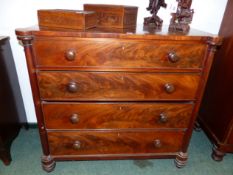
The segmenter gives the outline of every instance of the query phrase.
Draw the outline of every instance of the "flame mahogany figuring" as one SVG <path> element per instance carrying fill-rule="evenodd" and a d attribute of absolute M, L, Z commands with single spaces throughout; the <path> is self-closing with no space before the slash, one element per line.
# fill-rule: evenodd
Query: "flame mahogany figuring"
<path fill-rule="evenodd" d="M 173 41 L 155 41 L 147 42 L 143 40 L 136 41 L 132 40 L 115 39 L 91 38 L 78 38 L 74 39 L 69 37 L 68 38 L 54 37 L 49 38 L 45 37 L 36 39 L 33 43 L 33 47 L 35 51 L 37 66 L 40 67 L 52 68 L 61 67 L 90 68 L 88 67 L 97 68 L 161 68 L 161 67 L 169 69 L 170 68 L 202 68 L 204 59 L 203 56 L 206 48 L 204 44 L 183 43 L 177 43 Z M 170 52 L 175 52 L 181 59 L 175 63 L 170 62 L 167 58 Z M 65 53 L 71 48 L 76 54 L 74 60 L 70 61 L 66 61 Z"/>
<path fill-rule="evenodd" d="M 48 173 L 53 170 L 58 160 L 84 160 L 117 159 L 170 158 L 175 158 L 176 167 L 183 167 L 187 161 L 187 151 L 194 124 L 216 48 L 221 42 L 221 38 L 192 29 L 188 34 L 176 33 L 168 33 L 168 28 L 158 31 L 143 28 L 139 26 L 133 30 L 123 30 L 96 28 L 84 31 L 40 29 L 36 27 L 16 30 L 17 37 L 24 45 L 34 100 L 43 151 L 42 166 Z"/>
<path fill-rule="evenodd" d="M 184 133 L 183 132 L 161 131 L 140 131 L 110 131 L 101 132 L 82 131 L 78 132 L 48 132 L 48 138 L 50 146 L 51 154 L 55 156 L 62 155 L 74 155 L 82 157 L 84 155 L 100 155 L 111 154 L 117 156 L 120 154 L 139 154 L 172 153 L 179 151 Z M 73 149 L 74 143 L 78 141 L 80 142 L 80 148 Z M 154 140 L 159 139 L 161 143 L 161 146 L 156 147 L 154 141 Z"/>
<path fill-rule="evenodd" d="M 193 108 L 193 104 L 186 103 L 182 104 L 170 103 L 166 104 L 160 103 L 124 103 L 120 102 L 114 103 L 95 103 L 91 102 L 87 103 L 77 103 L 72 102 L 62 103 L 58 103 L 44 102 L 42 106 L 44 115 L 46 128 L 51 129 L 116 129 L 123 128 L 121 129 L 134 128 L 149 128 L 153 129 L 160 128 L 181 128 L 185 129 L 190 120 L 191 113 Z M 73 114 L 78 114 L 78 123 L 71 123 L 71 118 Z M 162 113 L 167 119 L 162 119 Z"/>
<path fill-rule="evenodd" d="M 200 78 L 198 74 L 169 74 L 147 73 L 128 73 L 110 72 L 112 73 L 104 72 L 49 72 L 45 71 L 38 73 L 38 82 L 40 91 L 40 95 L 43 100 L 52 101 L 56 100 L 67 101 L 71 100 L 74 101 L 82 101 L 80 100 L 89 101 L 140 101 L 171 100 L 173 99 L 178 100 L 184 100 L 195 99 L 197 89 Z M 175 88 L 175 92 L 169 93 L 165 90 L 165 85 L 168 83 L 172 84 Z M 68 87 L 70 82 L 75 82 L 77 87 L 77 92 L 70 92 Z"/>

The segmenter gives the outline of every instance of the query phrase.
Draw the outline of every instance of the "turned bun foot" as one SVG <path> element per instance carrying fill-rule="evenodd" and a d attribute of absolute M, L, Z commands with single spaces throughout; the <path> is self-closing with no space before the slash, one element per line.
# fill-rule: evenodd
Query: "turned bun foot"
<path fill-rule="evenodd" d="M 224 156 L 225 156 L 225 152 L 220 151 L 218 147 L 215 145 L 213 147 L 213 151 L 211 156 L 213 160 L 218 161 L 222 161 Z"/>
<path fill-rule="evenodd" d="M 50 156 L 42 156 L 41 160 L 42 166 L 43 169 L 47 172 L 52 172 L 54 169 L 56 165 L 56 163 L 52 157 Z"/>
<path fill-rule="evenodd" d="M 175 162 L 176 167 L 179 168 L 183 168 L 187 163 L 188 158 L 188 154 L 187 153 L 179 152 L 176 157 Z"/>

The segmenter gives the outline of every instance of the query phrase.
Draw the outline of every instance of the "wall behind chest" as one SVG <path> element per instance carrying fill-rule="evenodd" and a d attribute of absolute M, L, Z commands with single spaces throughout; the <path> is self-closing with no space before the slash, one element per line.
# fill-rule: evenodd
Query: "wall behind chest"
<path fill-rule="evenodd" d="M 15 28 L 19 28 L 31 26 L 37 24 L 37 9 L 82 9 L 84 3 L 120 4 L 127 5 L 133 5 L 139 7 L 138 15 L 138 19 L 137 24 L 143 24 L 143 18 L 150 15 L 146 10 L 147 5 L 148 7 L 149 0 L 116 0 L 72 0 L 68 0 L 70 1 L 62 0 L 57 1 L 51 0 L 45 0 L 47 1 L 39 0 L 1 0 L 0 5 L 0 35 L 7 35 L 11 37 L 11 44 L 14 57 L 20 85 L 24 102 L 26 112 L 29 123 L 33 123 L 37 121 L 36 120 L 32 98 L 29 80 L 27 71 L 25 58 L 23 50 L 19 45 L 14 32 Z M 218 33 L 221 22 L 227 1 L 228 0 L 193 0 L 193 8 L 195 11 L 194 18 L 191 27 L 209 32 L 214 34 Z M 163 18 L 165 24 L 169 24 L 170 19 L 169 6 L 167 10 L 161 8 L 159 16 Z M 175 0 L 166 0 L 167 4 L 168 3 Z"/>

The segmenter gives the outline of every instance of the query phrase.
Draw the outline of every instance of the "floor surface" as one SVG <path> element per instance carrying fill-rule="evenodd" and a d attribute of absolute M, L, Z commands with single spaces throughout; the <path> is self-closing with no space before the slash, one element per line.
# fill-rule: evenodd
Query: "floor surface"
<path fill-rule="evenodd" d="M 233 175 L 233 154 L 227 154 L 222 162 L 215 162 L 210 158 L 212 146 L 203 132 L 194 132 L 191 141 L 189 149 L 189 157 L 188 164 L 183 169 L 177 169 L 174 165 L 174 160 L 172 159 L 136 160 L 138 161 L 130 160 L 97 161 L 78 161 L 58 162 L 54 171 L 48 175 L 143 175 L 212 175 Z M 0 175 L 44 175 L 48 174 L 42 170 L 40 162 L 41 150 L 39 139 L 38 130 L 36 129 L 30 129 L 27 131 L 23 128 L 12 146 L 12 158 L 13 160 L 10 166 L 4 166 L 0 160 Z"/>

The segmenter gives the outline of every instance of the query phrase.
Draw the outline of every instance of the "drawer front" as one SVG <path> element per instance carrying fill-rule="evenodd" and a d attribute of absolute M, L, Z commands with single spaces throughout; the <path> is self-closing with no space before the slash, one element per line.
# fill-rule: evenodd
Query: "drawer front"
<path fill-rule="evenodd" d="M 79 155 L 118 154 L 122 154 L 153 153 L 167 153 L 178 152 L 181 148 L 182 141 L 184 133 L 182 132 L 171 132 L 167 131 L 165 132 L 161 131 L 153 132 L 139 132 L 135 131 L 131 132 L 104 132 L 98 131 L 100 132 L 48 132 L 48 138 L 51 155 Z"/>
<path fill-rule="evenodd" d="M 195 99 L 196 92 L 200 78 L 198 74 L 174 74 L 130 73 L 85 72 L 38 72 L 38 80 L 41 98 L 44 100 L 67 100 L 108 101 L 132 101 L 139 100 L 137 101 L 152 100 L 189 100 Z"/>
<path fill-rule="evenodd" d="M 50 39 L 35 39 L 33 45 L 37 66 L 44 67 L 70 67 L 93 68 L 102 68 L 100 69 L 108 68 L 112 69 L 117 68 L 182 68 L 201 68 L 206 47 L 204 44 L 196 43 L 182 43 L 169 41 L 165 42 L 160 41 L 137 41 L 133 40 L 107 39 L 76 39 L 72 38 L 68 39 L 52 38 Z"/>
<path fill-rule="evenodd" d="M 174 104 L 138 103 L 139 104 L 131 103 L 108 103 L 110 104 L 102 103 L 67 103 L 63 104 L 55 103 L 46 103 L 42 105 L 43 107 L 43 111 L 45 120 L 45 124 L 47 129 L 96 129 L 137 128 L 187 128 L 190 118 L 193 106 L 192 104 Z"/>

